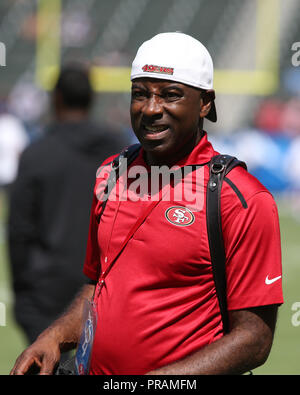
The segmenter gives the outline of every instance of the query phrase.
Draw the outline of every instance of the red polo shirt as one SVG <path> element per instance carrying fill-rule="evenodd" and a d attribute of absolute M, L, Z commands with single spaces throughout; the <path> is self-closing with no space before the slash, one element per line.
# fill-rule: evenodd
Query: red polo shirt
<path fill-rule="evenodd" d="M 206 187 L 209 173 L 207 164 L 215 153 L 205 134 L 193 151 L 176 165 L 180 167 L 196 164 L 202 165 L 199 179 L 190 181 L 193 189 L 195 182 L 202 197 L 194 208 L 185 195 L 179 200 L 171 194 L 169 199 L 160 196 L 155 203 L 146 199 L 121 201 L 117 192 L 115 201 L 108 201 L 99 225 L 97 219 L 102 203 L 97 197 L 108 172 L 102 171 L 96 181 L 87 252 L 83 273 L 93 280 L 101 280 L 102 275 L 113 262 L 102 287 L 97 286 L 95 296 L 98 313 L 98 321 L 91 362 L 90 374 L 142 374 L 181 359 L 214 341 L 222 336 L 222 323 L 212 273 L 206 224 Z M 227 261 L 227 290 L 228 308 L 233 310 L 271 304 L 283 303 L 281 277 L 281 257 L 280 238 L 277 209 L 272 196 L 259 181 L 242 168 L 237 167 L 227 176 L 245 198 L 246 208 L 233 187 L 224 181 L 222 192 L 222 225 Z M 130 167 L 142 166 L 149 171 L 143 159 L 143 149 Z M 138 224 L 137 218 L 144 218 Z M 131 230 L 131 237 L 125 241 Z"/>

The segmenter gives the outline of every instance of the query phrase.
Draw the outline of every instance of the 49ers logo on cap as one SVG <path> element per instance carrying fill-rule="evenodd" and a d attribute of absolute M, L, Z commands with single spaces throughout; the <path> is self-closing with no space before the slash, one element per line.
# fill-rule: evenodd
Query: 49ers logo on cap
<path fill-rule="evenodd" d="M 180 206 L 174 206 L 169 208 L 165 211 L 165 216 L 167 220 L 171 223 L 175 225 L 182 226 L 187 226 L 192 225 L 195 219 L 194 215 L 188 208 Z"/>
<path fill-rule="evenodd" d="M 142 67 L 142 69 L 145 73 L 146 72 L 158 73 L 165 74 L 173 75 L 174 71 L 174 69 L 169 67 L 158 66 L 154 65 L 149 65 L 147 64 Z"/>

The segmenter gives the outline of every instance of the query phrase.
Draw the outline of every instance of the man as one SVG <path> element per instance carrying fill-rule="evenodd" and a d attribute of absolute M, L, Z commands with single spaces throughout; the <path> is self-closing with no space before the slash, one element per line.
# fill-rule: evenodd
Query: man
<path fill-rule="evenodd" d="M 40 333 L 56 319 L 69 304 L 84 282 L 82 268 L 88 231 L 89 213 L 92 195 L 92 187 L 99 162 L 121 147 L 121 142 L 107 129 L 101 129 L 88 119 L 93 101 L 93 94 L 86 69 L 78 65 L 70 65 L 62 69 L 52 95 L 55 122 L 51 124 L 44 137 L 29 146 L 21 157 L 18 176 L 12 188 L 10 199 L 9 232 L 9 247 L 15 296 L 15 318 L 24 331 L 28 342 L 32 343 Z"/>
<path fill-rule="evenodd" d="M 61 351 L 77 344 L 80 334 L 81 311 L 85 300 L 93 298 L 98 314 L 98 321 L 91 358 L 90 374 L 241 374 L 264 363 L 271 349 L 276 319 L 277 306 L 282 303 L 280 241 L 277 211 L 272 197 L 264 187 L 241 167 L 232 170 L 222 188 L 222 228 L 226 254 L 227 296 L 229 320 L 229 333 L 224 332 L 212 271 L 206 224 L 206 188 L 208 177 L 208 164 L 215 153 L 203 129 L 204 117 L 216 122 L 213 85 L 213 67 L 210 55 L 202 44 L 190 36 L 180 33 L 164 33 L 156 36 L 141 46 L 132 65 L 132 89 L 131 116 L 133 129 L 142 146 L 136 159 L 130 164 L 128 172 L 143 168 L 148 178 L 144 184 L 153 186 L 153 169 L 160 167 L 182 169 L 198 165 L 202 170 L 203 181 L 197 191 L 202 197 L 202 201 L 192 208 L 188 197 L 165 199 L 164 187 L 169 187 L 174 193 L 177 184 L 173 181 L 166 185 L 159 183 L 158 193 L 141 192 L 142 183 L 138 189 L 135 178 L 124 177 L 117 182 L 103 212 L 103 191 L 112 157 L 105 161 L 98 173 L 94 192 L 87 252 L 83 271 L 90 280 L 65 314 L 39 336 L 38 340 L 20 356 L 11 374 L 24 374 L 33 362 L 38 365 L 42 374 L 50 374 L 57 362 Z M 140 199 L 120 199 L 124 191 L 136 195 L 140 194 Z"/>

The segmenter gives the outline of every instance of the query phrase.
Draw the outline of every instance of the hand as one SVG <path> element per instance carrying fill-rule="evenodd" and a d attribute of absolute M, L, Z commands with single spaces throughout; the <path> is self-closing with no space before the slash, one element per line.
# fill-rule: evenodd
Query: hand
<path fill-rule="evenodd" d="M 39 337 L 33 344 L 23 351 L 23 352 L 17 359 L 13 368 L 10 373 L 10 375 L 23 375 L 30 374 L 49 375 L 53 374 L 55 368 L 59 362 L 61 353 L 59 348 L 59 344 L 52 339 L 54 338 L 44 337 Z"/>
<path fill-rule="evenodd" d="M 17 359 L 13 368 L 9 374 L 16 375 L 33 374 L 32 369 L 38 370 L 40 375 L 51 375 L 58 364 L 61 356 L 61 352 L 68 351 L 76 346 L 80 338 L 82 322 L 82 316 L 81 312 L 86 301 L 92 299 L 96 286 L 93 284 L 85 284 L 82 288 L 80 293 L 77 295 L 66 312 L 61 315 L 57 320 L 38 337 L 36 341 L 23 352 Z"/>

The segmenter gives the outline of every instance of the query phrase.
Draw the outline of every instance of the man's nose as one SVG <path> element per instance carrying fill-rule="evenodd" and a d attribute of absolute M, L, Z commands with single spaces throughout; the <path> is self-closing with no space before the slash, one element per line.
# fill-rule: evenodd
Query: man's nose
<path fill-rule="evenodd" d="M 162 98 L 159 95 L 153 94 L 146 100 L 145 105 L 143 110 L 144 115 L 149 117 L 158 116 L 162 115 L 163 111 L 163 102 Z"/>

